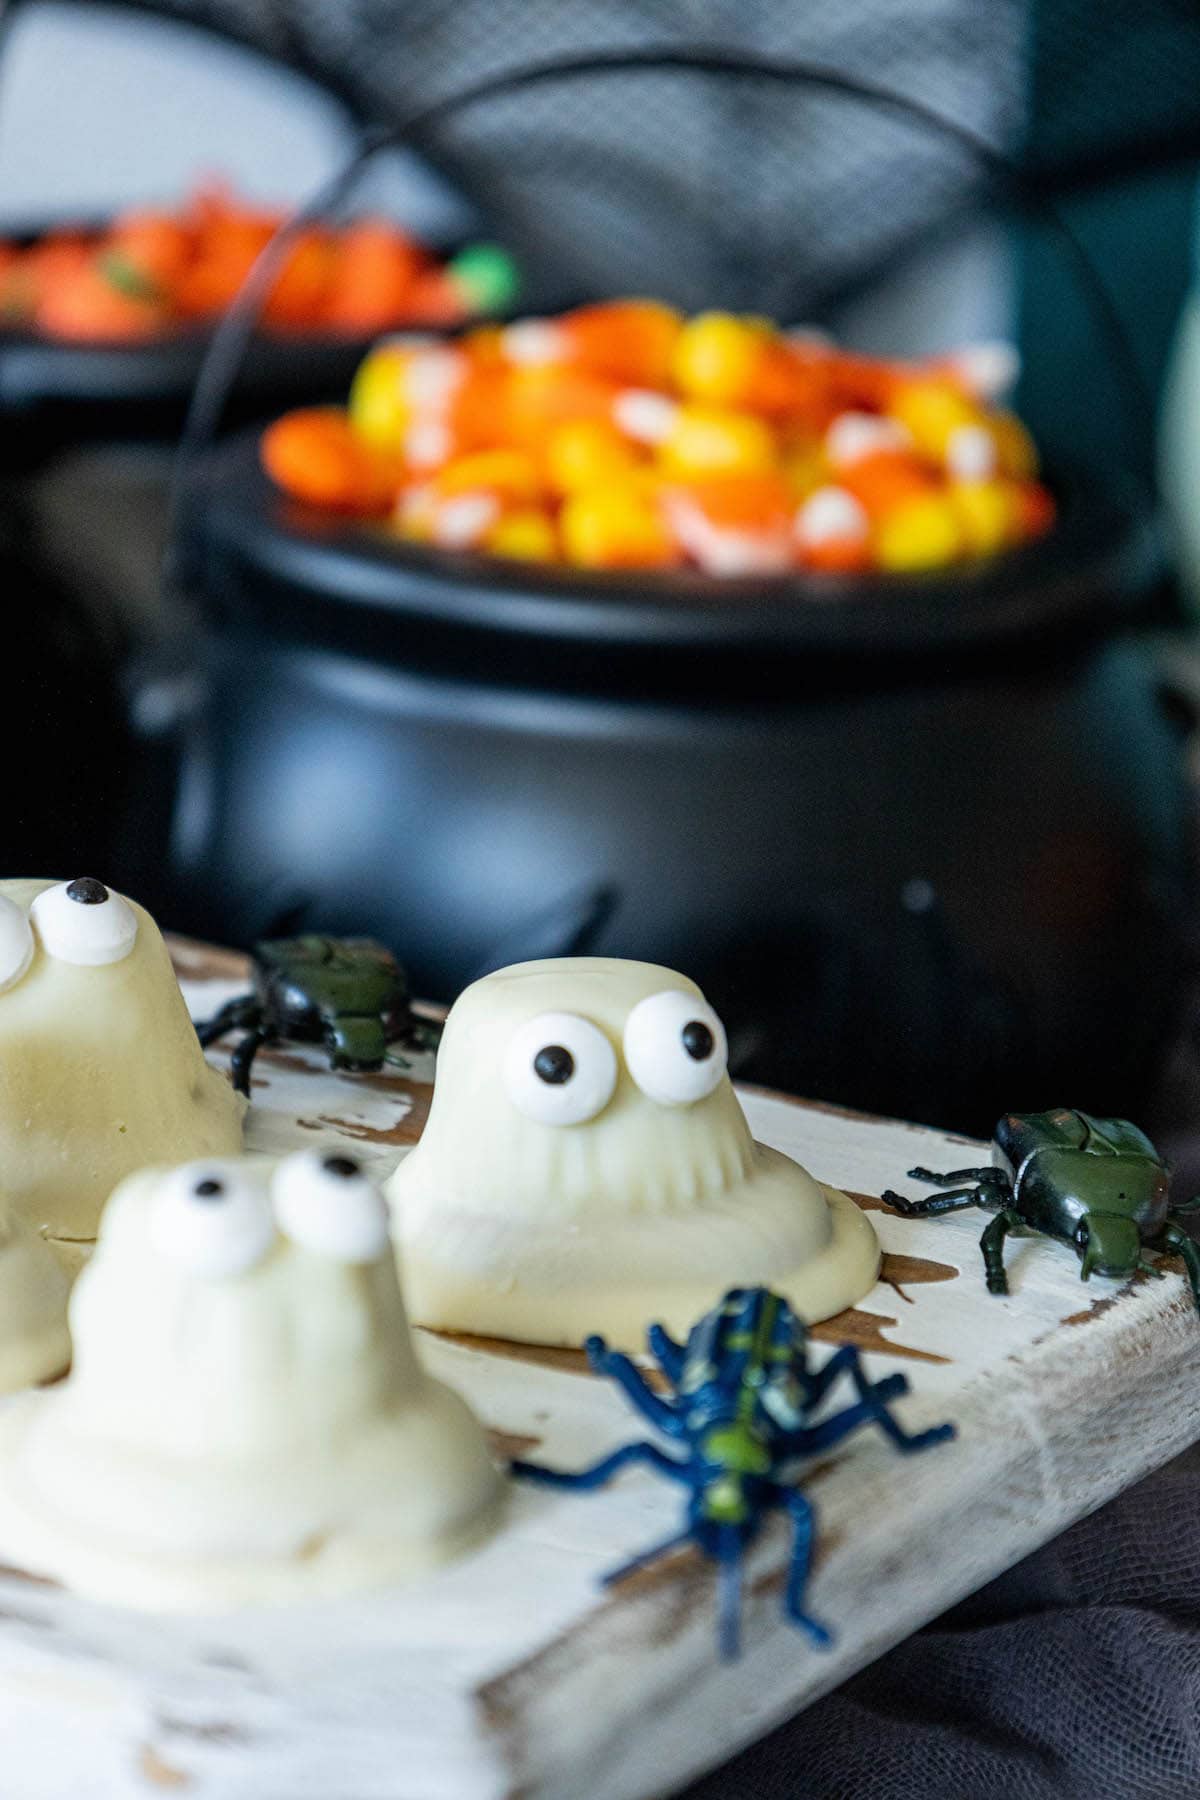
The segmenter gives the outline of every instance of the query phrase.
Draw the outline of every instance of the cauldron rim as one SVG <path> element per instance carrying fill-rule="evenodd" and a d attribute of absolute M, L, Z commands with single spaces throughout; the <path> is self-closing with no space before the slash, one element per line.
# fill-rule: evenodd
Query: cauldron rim
<path fill-rule="evenodd" d="M 385 527 L 299 504 L 277 490 L 259 466 L 256 431 L 234 436 L 211 453 L 189 497 L 181 529 L 181 568 L 202 571 L 200 598 L 212 580 L 226 589 L 223 611 L 236 594 L 254 594 L 254 614 L 261 624 L 268 591 L 286 605 L 289 596 L 331 614 L 350 609 L 371 614 L 371 649 L 383 649 L 388 619 L 410 631 L 415 622 L 506 643 L 523 639 L 628 650 L 855 657 L 981 649 L 1061 630 L 1110 626 L 1136 609 L 1162 568 L 1156 521 L 1132 484 L 1062 469 L 1052 477 L 1060 515 L 1046 536 L 1027 545 L 934 572 L 852 578 L 798 572 L 766 577 L 713 578 L 692 571 L 584 572 L 423 548 L 398 541 Z"/>

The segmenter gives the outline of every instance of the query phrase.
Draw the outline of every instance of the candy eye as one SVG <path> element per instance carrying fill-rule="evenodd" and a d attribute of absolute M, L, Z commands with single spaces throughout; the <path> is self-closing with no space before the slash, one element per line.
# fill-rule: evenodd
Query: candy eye
<path fill-rule="evenodd" d="M 537 1016 L 519 1028 L 510 1041 L 504 1064 L 504 1077 L 509 1096 L 520 1112 L 539 1123 L 564 1126 L 582 1123 L 594 1117 L 607 1105 L 617 1082 L 617 1055 L 605 1035 L 587 1019 L 571 1013 L 549 1012 Z"/>
<path fill-rule="evenodd" d="M 9 898 L 0 895 L 0 992 L 13 986 L 27 970 L 33 955 L 34 939 L 28 916 Z"/>
<path fill-rule="evenodd" d="M 263 1260 L 275 1238 L 274 1216 L 263 1188 L 235 1169 L 192 1163 L 171 1172 L 156 1199 L 150 1221 L 150 1238 L 157 1252 L 196 1276 L 217 1280 L 244 1273 Z"/>
<path fill-rule="evenodd" d="M 727 1041 L 724 1029 L 713 1009 L 697 996 L 678 991 L 668 991 L 643 999 L 628 1016 L 624 1036 L 625 1058 L 630 1074 L 644 1094 L 663 1105 L 689 1105 L 705 1097 L 717 1087 L 727 1070 Z"/>
<path fill-rule="evenodd" d="M 137 935 L 137 917 L 127 901 L 94 878 L 84 877 L 43 890 L 32 902 L 31 918 L 46 951 L 56 959 L 78 965 L 93 966 L 114 963 L 126 958 L 132 949 Z"/>
<path fill-rule="evenodd" d="M 389 1246 L 389 1216 L 386 1201 L 355 1159 L 344 1154 L 307 1151 L 290 1157 L 278 1167 L 273 1184 L 275 1215 L 281 1230 L 300 1247 L 346 1263 L 369 1263 L 382 1256 Z"/>

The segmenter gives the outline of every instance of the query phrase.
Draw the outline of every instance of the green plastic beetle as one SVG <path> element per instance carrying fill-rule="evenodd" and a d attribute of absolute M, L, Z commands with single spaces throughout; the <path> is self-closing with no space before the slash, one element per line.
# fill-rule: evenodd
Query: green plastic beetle
<path fill-rule="evenodd" d="M 1082 1279 L 1098 1274 L 1128 1280 L 1140 1269 L 1159 1277 L 1164 1272 L 1144 1257 L 1146 1247 L 1183 1258 L 1196 1307 L 1200 1313 L 1200 1251 L 1178 1219 L 1200 1206 L 1200 1196 L 1171 1209 L 1168 1166 L 1142 1130 L 1125 1120 L 1096 1118 L 1078 1110 L 1065 1108 L 1042 1113 L 1010 1113 L 1000 1120 L 993 1138 L 993 1165 L 938 1174 L 920 1167 L 909 1171 L 910 1177 L 952 1190 L 917 1202 L 889 1190 L 881 1197 L 906 1218 L 924 1218 L 975 1206 L 996 1212 L 980 1239 L 989 1292 L 1008 1294 L 1003 1247 L 1009 1234 L 1050 1236 L 1071 1244 L 1080 1258 Z"/>
<path fill-rule="evenodd" d="M 264 941 L 254 947 L 254 991 L 229 1002 L 210 1020 L 196 1027 L 203 1047 L 234 1029 L 243 1031 L 230 1059 L 233 1085 L 248 1097 L 252 1062 L 261 1044 L 291 1041 L 325 1044 L 333 1068 L 369 1071 L 381 1068 L 393 1043 L 416 1049 L 436 1048 L 440 1028 L 412 1014 L 404 971 L 386 948 L 371 939 L 343 939 L 311 934 L 294 938 Z"/>

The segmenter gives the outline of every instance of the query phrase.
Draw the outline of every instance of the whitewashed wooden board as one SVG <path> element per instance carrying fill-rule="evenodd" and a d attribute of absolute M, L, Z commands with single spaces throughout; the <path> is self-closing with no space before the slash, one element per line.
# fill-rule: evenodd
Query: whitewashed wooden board
<path fill-rule="evenodd" d="M 573 1496 L 517 1487 L 500 1536 L 464 1562 L 412 1585 L 308 1609 L 192 1621 L 151 1618 L 90 1604 L 10 1570 L 0 1574 L 0 1800 L 143 1800 L 172 1791 L 190 1800 L 628 1800 L 669 1793 L 773 1727 L 920 1625 L 1200 1435 L 1200 1332 L 1178 1270 L 1161 1281 L 1079 1283 L 1077 1261 L 1059 1247 L 1027 1240 L 1010 1244 L 1011 1299 L 989 1297 L 980 1274 L 977 1212 L 915 1223 L 873 1211 L 887 1256 L 883 1280 L 855 1311 L 820 1331 L 870 1348 L 874 1373 L 904 1372 L 913 1386 L 899 1413 L 912 1429 L 951 1417 L 960 1429 L 955 1443 L 906 1460 L 865 1432 L 819 1462 L 807 1481 L 822 1522 L 810 1607 L 837 1632 L 833 1650 L 817 1652 L 779 1616 L 789 1536 L 776 1521 L 749 1561 L 742 1661 L 726 1667 L 715 1656 L 712 1572 L 689 1549 L 605 1592 L 596 1578 L 678 1524 L 680 1493 L 641 1471 L 627 1473 L 600 1495 Z M 612 1387 L 581 1372 L 578 1357 L 421 1336 L 428 1363 L 465 1392 L 505 1450 L 578 1466 L 640 1431 Z M 262 1150 L 345 1139 L 385 1171 L 419 1133 L 429 1089 L 417 1078 L 334 1076 L 315 1056 L 288 1051 L 259 1057 L 248 1138 Z M 945 1134 L 749 1091 L 744 1100 L 756 1134 L 867 1201 L 917 1162 L 944 1167 L 974 1161 L 978 1147 Z M 177 965 L 197 1017 L 245 986 L 241 963 L 227 954 L 180 944 Z"/>

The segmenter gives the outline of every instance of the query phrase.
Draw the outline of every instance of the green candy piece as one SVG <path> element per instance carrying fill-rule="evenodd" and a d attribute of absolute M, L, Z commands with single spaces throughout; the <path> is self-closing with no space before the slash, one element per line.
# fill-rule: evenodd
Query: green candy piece
<path fill-rule="evenodd" d="M 505 311 L 515 302 L 520 289 L 520 278 L 515 260 L 506 250 L 494 244 L 480 243 L 468 246 L 456 255 L 448 266 L 448 274 L 475 313 L 493 313 Z"/>

